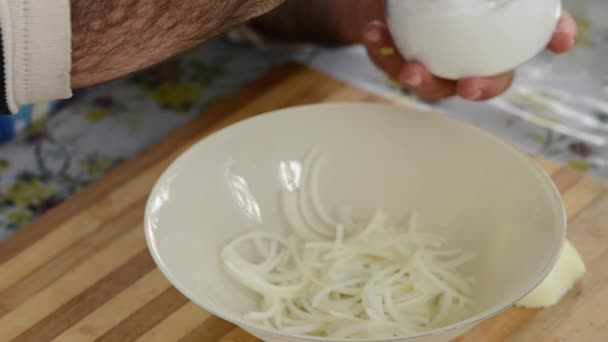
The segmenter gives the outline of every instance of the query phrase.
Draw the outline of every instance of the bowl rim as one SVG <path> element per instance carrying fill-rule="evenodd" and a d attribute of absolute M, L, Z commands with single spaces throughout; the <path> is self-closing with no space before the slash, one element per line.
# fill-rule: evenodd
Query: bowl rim
<path fill-rule="evenodd" d="M 567 215 L 561 195 L 557 187 L 545 170 L 525 156 L 521 151 L 506 141 L 478 127 L 463 121 L 443 115 L 436 110 L 430 109 L 409 108 L 401 105 L 387 103 L 341 102 L 339 103 L 321 103 L 292 106 L 262 113 L 236 122 L 204 136 L 186 149 L 169 165 L 157 180 L 151 191 L 146 203 L 144 218 L 144 229 L 147 246 L 157 266 L 170 283 L 184 296 L 207 312 L 231 323 L 249 332 L 258 332 L 280 338 L 295 339 L 311 342 L 396 342 L 438 336 L 456 332 L 463 329 L 470 328 L 509 309 L 531 292 L 545 279 L 554 268 L 563 249 L 566 240 L 567 228 Z M 229 314 L 224 314 L 208 308 L 205 304 L 190 295 L 191 291 L 183 287 L 181 283 L 170 271 L 156 247 L 154 233 L 156 224 L 151 221 L 153 202 L 161 188 L 171 179 L 172 170 L 181 164 L 193 154 L 196 147 L 217 136 L 223 134 L 226 129 L 237 129 L 254 121 L 260 121 L 302 110 L 319 110 L 331 108 L 342 108 L 344 113 L 351 109 L 360 109 L 367 106 L 371 113 L 379 111 L 383 108 L 390 109 L 397 109 L 427 115 L 434 115 L 481 136 L 496 143 L 499 148 L 503 148 L 505 152 L 516 156 L 520 161 L 527 163 L 547 193 L 547 200 L 551 201 L 556 210 L 561 213 L 557 219 L 556 229 L 561 236 L 559 240 L 559 247 L 542 270 L 536 274 L 534 279 L 516 295 L 508 300 L 511 304 L 499 305 L 463 320 L 436 329 L 405 336 L 380 339 L 336 339 L 298 334 L 285 333 L 279 330 L 258 325 L 247 321 L 241 317 Z"/>

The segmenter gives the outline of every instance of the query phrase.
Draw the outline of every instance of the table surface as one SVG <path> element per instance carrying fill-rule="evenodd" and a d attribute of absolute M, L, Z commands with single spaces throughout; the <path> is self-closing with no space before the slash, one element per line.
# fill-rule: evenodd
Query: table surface
<path fill-rule="evenodd" d="M 298 65 L 286 65 L 276 69 L 222 102 L 132 160 L 125 163 L 100 180 L 63 203 L 0 246 L 0 341 L 161 341 L 257 341 L 240 329 L 199 309 L 171 286 L 156 267 L 146 248 L 143 227 L 144 205 L 150 190 L 164 169 L 190 145 L 214 131 L 247 117 L 278 108 L 307 103 L 349 101 L 386 101 L 364 91 Z M 589 271 L 581 283 L 557 306 L 543 310 L 511 309 L 479 326 L 458 341 L 577 341 L 608 341 L 608 270 L 608 209 L 608 191 L 602 183 L 566 167 L 561 167 L 542 159 L 534 158 L 552 177 L 563 196 L 569 219 L 569 238 L 581 252 Z"/>

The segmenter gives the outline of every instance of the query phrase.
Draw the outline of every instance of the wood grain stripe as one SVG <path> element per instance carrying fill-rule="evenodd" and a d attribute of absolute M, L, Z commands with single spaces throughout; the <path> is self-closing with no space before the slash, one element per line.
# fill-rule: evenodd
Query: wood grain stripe
<path fill-rule="evenodd" d="M 557 187 L 562 195 L 572 186 L 582 179 L 584 176 L 584 174 L 578 171 L 576 171 L 570 168 L 565 166 L 556 171 L 552 173 L 551 177 Z"/>
<path fill-rule="evenodd" d="M 608 248 L 608 230 L 607 226 L 608 218 L 608 193 L 603 193 L 599 198 L 593 201 L 591 205 L 586 208 L 576 216 L 575 220 L 570 222 L 569 231 L 569 238 L 577 248 L 581 254 L 584 260 L 588 265 L 605 253 Z M 599 272 L 608 274 L 603 267 Z"/>
<path fill-rule="evenodd" d="M 563 197 L 564 206 L 565 206 L 569 220 L 574 219 L 577 215 L 590 205 L 606 191 L 602 184 L 595 180 L 589 177 L 584 177 L 575 184 L 567 191 Z"/>
<path fill-rule="evenodd" d="M 42 341 L 47 341 L 51 340 L 100 306 L 147 273 L 151 271 L 155 268 L 155 264 L 147 250 L 143 250 L 132 258 L 85 290 L 71 299 L 45 318 L 32 326 L 13 341 L 15 342 Z"/>
<path fill-rule="evenodd" d="M 532 160 L 544 170 L 547 174 L 551 175 L 560 169 L 561 167 L 559 164 L 553 161 L 544 158 L 539 156 L 532 156 Z"/>
<path fill-rule="evenodd" d="M 117 295 L 106 302 L 94 311 L 74 324 L 53 340 L 59 342 L 72 342 L 89 341 L 94 340 L 102 335 L 125 319 L 159 295 L 161 294 L 171 286 L 159 269 L 155 269 L 142 277 Z"/>
<path fill-rule="evenodd" d="M 344 87 L 330 93 L 324 97 L 322 102 L 339 102 L 364 101 L 370 98 L 378 98 L 374 95 L 371 95 L 363 90 L 359 88 L 349 87 Z"/>
<path fill-rule="evenodd" d="M 245 331 L 237 327 L 238 328 L 235 328 L 226 335 L 222 337 L 219 341 L 220 342 L 260 342 L 262 341 L 251 335 Z"/>
<path fill-rule="evenodd" d="M 115 269 L 146 249 L 146 244 L 141 224 L 122 237 L 106 247 L 78 266 L 23 303 L 0 319 L 0 341 L 9 341 L 19 335 L 54 311 L 69 300 L 97 282 Z"/>
<path fill-rule="evenodd" d="M 491 319 L 484 321 L 463 337 L 457 340 L 457 342 L 495 342 L 504 341 L 506 337 L 511 335 L 522 325 L 532 318 L 533 318 L 536 312 L 535 310 L 531 310 L 519 308 L 512 308 L 502 314 Z"/>
<path fill-rule="evenodd" d="M 100 342 L 122 342 L 133 341 L 142 335 L 180 307 L 187 303 L 187 298 L 182 295 L 175 288 L 170 287 L 153 300 L 148 303 L 118 325 L 96 340 Z"/>
<path fill-rule="evenodd" d="M 195 304 L 190 301 L 162 321 L 136 340 L 138 342 L 162 342 L 175 341 L 184 336 L 197 327 L 210 317 L 210 314 L 203 310 Z"/>
<path fill-rule="evenodd" d="M 297 72 L 305 70 L 302 66 L 294 64 L 289 64 L 276 68 L 271 72 L 246 86 L 236 94 L 227 98 L 211 108 L 198 118 L 180 128 L 170 135 L 146 150 L 135 158 L 122 164 L 100 180 L 92 184 L 59 205 L 13 236 L 10 243 L 0 244 L 0 264 L 5 262 L 54 230 L 59 225 L 70 219 L 85 209 L 95 204 L 103 197 L 122 185 L 133 177 L 177 149 L 182 148 L 185 141 L 189 141 L 196 137 L 209 125 L 260 95 L 260 89 L 266 89 Z"/>
<path fill-rule="evenodd" d="M 205 321 L 195 329 L 177 341 L 181 342 L 216 342 L 236 327 L 234 325 L 215 316 L 211 316 L 210 318 Z"/>
<path fill-rule="evenodd" d="M 98 218 L 94 217 L 90 213 L 86 212 L 80 214 L 69 220 L 59 228 L 46 235 L 44 238 L 31 245 L 31 248 L 24 250 L 13 258 L 0 265 L 0 291 L 3 291 L 44 264 L 48 260 L 57 256 L 61 251 L 98 228 L 101 224 Z"/>
<path fill-rule="evenodd" d="M 110 220 L 96 233 L 88 236 L 63 251 L 56 257 L 50 260 L 45 264 L 4 291 L 0 293 L 0 303 L 4 304 L 0 311 L 0 317 L 8 311 L 13 309 L 19 304 L 39 291 L 60 277 L 80 263 L 86 260 L 97 251 L 102 248 L 115 239 L 128 232 L 130 228 L 135 226 L 142 221 L 145 201 L 139 201 L 132 206 L 128 207 L 117 217 Z"/>
<path fill-rule="evenodd" d="M 29 274 L 58 255 L 64 250 L 85 237 L 101 228 L 107 222 L 124 211 L 125 207 L 131 206 L 145 199 L 151 187 L 163 170 L 162 165 L 158 167 L 152 167 L 114 191 L 104 198 L 98 200 L 98 204 L 82 212 L 59 226 L 53 231 L 24 250 L 0 266 L 0 291 L 2 291 Z"/>

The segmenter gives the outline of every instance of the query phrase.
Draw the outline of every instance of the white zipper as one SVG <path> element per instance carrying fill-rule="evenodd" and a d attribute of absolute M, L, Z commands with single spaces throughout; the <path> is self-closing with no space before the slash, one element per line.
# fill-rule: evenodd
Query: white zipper
<path fill-rule="evenodd" d="M 38 103 L 52 100 L 68 98 L 72 95 L 70 85 L 71 51 L 71 35 L 70 4 L 69 0 L 1 0 L 4 5 L 8 4 L 8 15 L 2 15 L 3 38 L 6 36 L 5 53 L 8 57 L 5 62 L 7 85 L 7 96 L 9 107 L 16 110 L 19 105 Z"/>
<path fill-rule="evenodd" d="M 6 103 L 12 113 L 16 113 L 18 111 L 19 107 L 16 102 L 14 97 L 13 78 L 13 69 L 14 55 L 12 27 L 13 29 L 12 17 L 9 5 L 8 0 L 0 0 L 0 26 L 2 33 L 2 44 L 4 60 L 3 61 L 5 89 L 5 95 Z"/>

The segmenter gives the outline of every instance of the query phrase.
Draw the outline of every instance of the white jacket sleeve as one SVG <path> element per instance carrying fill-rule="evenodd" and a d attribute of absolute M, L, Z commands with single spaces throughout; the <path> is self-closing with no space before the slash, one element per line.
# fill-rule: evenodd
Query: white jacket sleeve
<path fill-rule="evenodd" d="M 16 112 L 21 105 L 68 98 L 72 95 L 70 84 L 71 54 L 71 33 L 70 0 L 0 0 L 0 24 L 4 67 L 0 74 L 4 79 L 0 90 L 4 90 L 5 104 L 0 103 L 0 114 L 5 105 L 12 113 Z"/>

